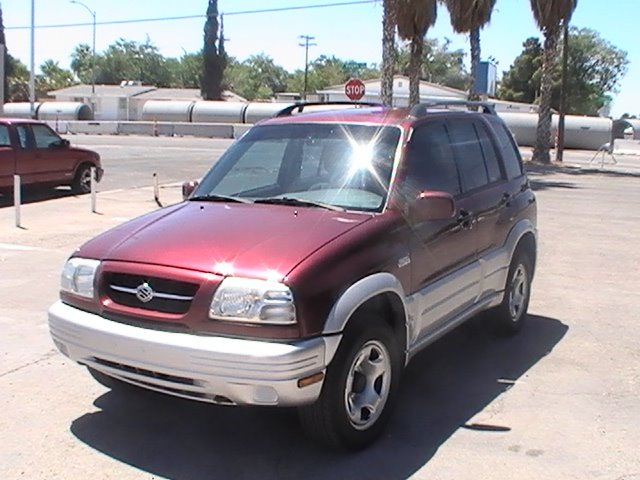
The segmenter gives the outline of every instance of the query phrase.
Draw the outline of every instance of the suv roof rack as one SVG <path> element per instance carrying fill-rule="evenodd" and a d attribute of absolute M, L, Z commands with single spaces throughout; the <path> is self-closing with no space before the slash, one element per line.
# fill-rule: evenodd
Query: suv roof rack
<path fill-rule="evenodd" d="M 478 101 L 456 100 L 438 100 L 434 101 L 429 101 L 420 103 L 411 108 L 410 115 L 417 118 L 425 116 L 429 108 L 454 106 L 463 107 L 467 107 L 468 110 L 477 111 L 481 108 L 484 114 L 496 115 L 495 105 L 487 102 Z"/>
<path fill-rule="evenodd" d="M 321 106 L 328 105 L 326 106 L 337 105 L 348 105 L 356 107 L 380 107 L 383 105 L 379 103 L 369 102 L 363 102 L 341 101 L 332 101 L 330 102 L 299 102 L 293 105 L 287 107 L 274 114 L 273 117 L 280 117 L 289 116 L 293 114 L 295 110 L 299 111 L 296 113 L 302 113 L 305 107 L 312 106 Z"/>

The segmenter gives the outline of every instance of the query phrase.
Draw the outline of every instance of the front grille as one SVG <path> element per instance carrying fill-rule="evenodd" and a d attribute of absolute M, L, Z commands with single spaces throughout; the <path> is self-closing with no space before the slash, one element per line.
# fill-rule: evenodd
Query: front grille
<path fill-rule="evenodd" d="M 166 374 L 161 373 L 135 367 L 114 362 L 101 358 L 93 357 L 93 362 L 122 372 L 136 374 L 142 376 L 161 380 L 173 383 L 185 385 L 196 385 L 193 379 Z"/>
<path fill-rule="evenodd" d="M 183 314 L 188 311 L 192 300 L 198 288 L 197 284 L 192 283 L 160 278 L 109 272 L 105 274 L 106 292 L 110 299 L 119 304 L 127 306 L 166 313 Z M 153 291 L 153 295 L 150 301 L 146 302 L 141 301 L 137 295 L 138 288 L 146 283 Z"/>

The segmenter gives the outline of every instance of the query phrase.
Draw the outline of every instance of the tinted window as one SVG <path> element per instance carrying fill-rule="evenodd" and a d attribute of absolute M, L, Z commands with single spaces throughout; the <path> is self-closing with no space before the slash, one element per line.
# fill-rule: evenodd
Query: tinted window
<path fill-rule="evenodd" d="M 36 148 L 48 148 L 52 144 L 57 143 L 61 140 L 51 129 L 44 125 L 33 125 L 32 130 L 35 138 Z"/>
<path fill-rule="evenodd" d="M 25 149 L 28 148 L 28 127 L 24 125 L 20 125 L 16 127 L 20 147 Z"/>
<path fill-rule="evenodd" d="M 406 183 L 410 190 L 408 194 L 412 195 L 417 192 L 430 190 L 435 191 L 444 191 L 455 195 L 460 193 L 460 184 L 457 170 L 447 131 L 444 124 L 435 123 L 415 129 L 412 136 L 407 161 Z"/>
<path fill-rule="evenodd" d="M 506 173 L 509 180 L 517 177 L 523 174 L 522 164 L 515 143 L 511 134 L 503 124 L 494 124 L 495 128 L 494 129 L 500 145 Z"/>
<path fill-rule="evenodd" d="M 9 131 L 7 126 L 2 125 L 1 127 L 0 125 L 0 146 L 11 146 L 11 143 L 9 135 Z"/>
<path fill-rule="evenodd" d="M 487 184 L 489 180 L 486 166 L 485 165 L 483 152 L 473 122 L 462 119 L 453 121 L 449 125 L 449 131 L 452 143 L 454 147 L 456 163 L 457 163 L 464 191 L 469 191 Z"/>
<path fill-rule="evenodd" d="M 476 123 L 475 125 L 476 132 L 480 141 L 480 145 L 482 150 L 487 171 L 490 184 L 491 183 L 500 180 L 502 176 L 496 151 L 494 146 L 485 127 Z"/>

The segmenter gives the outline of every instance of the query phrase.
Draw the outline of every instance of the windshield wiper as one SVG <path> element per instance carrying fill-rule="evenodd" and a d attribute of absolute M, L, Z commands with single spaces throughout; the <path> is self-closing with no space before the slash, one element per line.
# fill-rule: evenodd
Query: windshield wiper
<path fill-rule="evenodd" d="M 249 200 L 237 197 L 221 195 L 211 194 L 204 195 L 200 195 L 194 196 L 188 198 L 189 201 L 199 201 L 222 202 L 228 202 L 247 203 L 251 203 Z"/>
<path fill-rule="evenodd" d="M 290 197 L 272 197 L 268 198 L 261 198 L 254 200 L 254 203 L 270 204 L 283 205 L 293 206 L 312 207 L 318 207 L 330 210 L 337 211 L 345 211 L 345 209 L 340 207 L 324 203 Z"/>

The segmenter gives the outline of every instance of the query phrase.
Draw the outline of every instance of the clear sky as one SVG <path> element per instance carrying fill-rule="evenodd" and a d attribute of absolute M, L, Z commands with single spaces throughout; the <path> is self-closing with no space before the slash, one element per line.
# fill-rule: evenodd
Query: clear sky
<path fill-rule="evenodd" d="M 219 9 L 225 16 L 225 37 L 229 39 L 226 45 L 229 54 L 241 60 L 253 54 L 264 52 L 289 71 L 304 67 L 304 49 L 298 46 L 298 35 L 313 35 L 317 44 L 309 50 L 311 59 L 323 54 L 370 63 L 381 63 L 381 2 L 271 13 L 238 13 L 271 8 L 342 3 L 350 0 L 219 0 Z M 179 57 L 185 52 L 194 52 L 201 48 L 207 0 L 82 0 L 97 16 L 97 50 L 101 51 L 119 38 L 144 42 L 148 37 L 160 50 L 163 55 Z M 627 52 L 630 61 L 629 72 L 621 83 L 620 92 L 615 98 L 613 113 L 616 117 L 625 112 L 640 115 L 640 44 L 638 31 L 640 16 L 640 0 L 580 0 L 572 21 L 574 26 L 595 28 L 608 41 Z M 67 0 L 35 0 L 35 26 L 83 23 L 87 26 L 48 28 L 35 28 L 35 68 L 47 59 L 54 59 L 64 67 L 69 67 L 69 55 L 78 43 L 91 43 L 91 15 L 86 9 Z M 499 61 L 499 72 L 507 69 L 522 49 L 522 41 L 531 36 L 541 36 L 534 23 L 528 0 L 498 0 L 491 24 L 482 31 L 482 58 L 492 56 Z M 31 0 L 1 0 L 8 50 L 28 66 L 30 62 L 30 30 L 15 28 L 30 26 Z M 467 37 L 452 32 L 446 10 L 440 6 L 438 20 L 427 36 L 441 39 L 450 38 L 453 48 L 467 48 Z M 101 25 L 100 22 L 195 15 L 199 18 L 110 25 Z"/>

